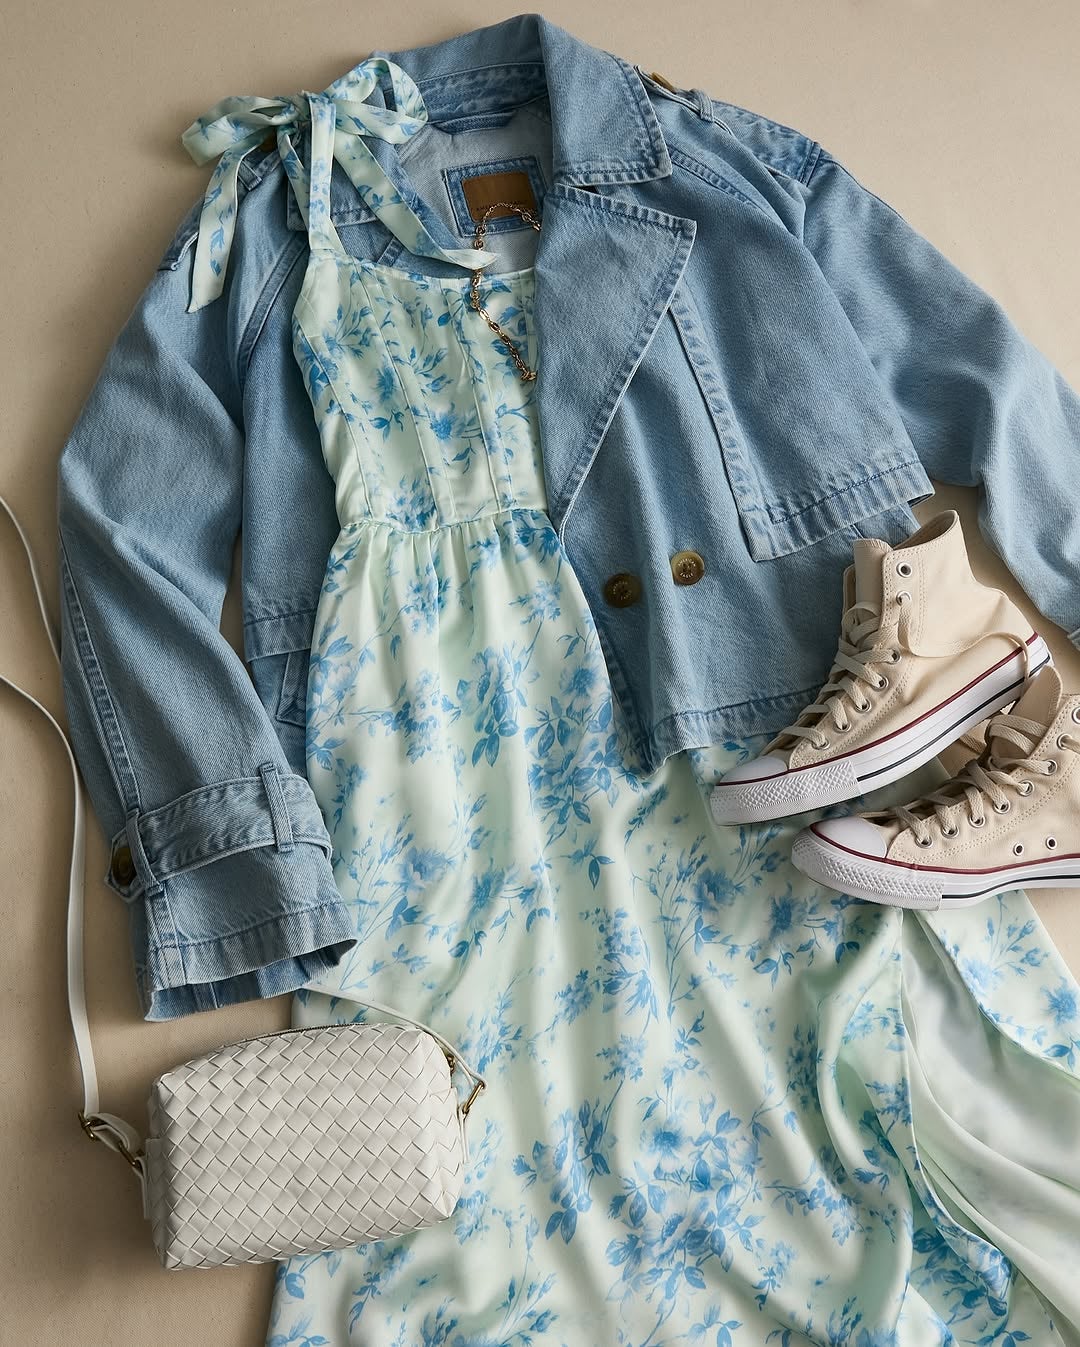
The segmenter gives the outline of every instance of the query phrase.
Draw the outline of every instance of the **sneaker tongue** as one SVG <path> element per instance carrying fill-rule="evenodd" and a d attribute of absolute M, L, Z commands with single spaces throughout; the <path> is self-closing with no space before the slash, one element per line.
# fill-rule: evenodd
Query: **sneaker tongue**
<path fill-rule="evenodd" d="M 892 550 L 885 541 L 875 538 L 855 539 L 853 546 L 853 554 L 855 577 L 855 601 L 876 604 L 880 608 L 883 593 L 882 578 L 882 561 Z"/>
<path fill-rule="evenodd" d="M 1063 686 L 1060 676 L 1053 665 L 1046 665 L 1028 684 L 1017 703 L 1011 708 L 1009 714 L 1027 718 L 1046 726 L 1054 719 L 1061 701 Z M 1004 739 L 997 739 L 994 745 L 994 756 L 999 761 L 1025 756 L 1019 747 Z"/>

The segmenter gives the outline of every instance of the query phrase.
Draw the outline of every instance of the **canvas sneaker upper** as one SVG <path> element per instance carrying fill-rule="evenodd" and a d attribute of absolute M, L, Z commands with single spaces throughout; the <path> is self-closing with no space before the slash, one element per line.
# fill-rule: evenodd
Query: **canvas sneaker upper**
<path fill-rule="evenodd" d="M 789 768 L 825 760 L 837 752 L 851 752 L 921 715 L 999 661 L 1026 645 L 1033 634 L 1031 624 L 1005 593 L 979 584 L 971 573 L 958 514 L 952 510 L 936 516 L 906 542 L 893 548 L 880 539 L 857 539 L 853 546 L 853 564 L 845 573 L 845 605 L 837 660 L 817 700 L 763 750 L 783 756 Z"/>
<path fill-rule="evenodd" d="M 1080 850 L 1080 693 L 1064 695 L 1058 670 L 1047 665 L 1034 679 L 1011 711 L 998 713 L 987 725 L 987 749 L 940 789 L 913 802 L 814 825 L 818 834 L 839 841 L 861 853 L 913 865 L 979 871 L 1044 857 L 1056 859 Z"/>
<path fill-rule="evenodd" d="M 830 675 L 814 702 L 769 742 L 757 758 L 739 765 L 717 783 L 710 799 L 717 822 L 741 822 L 782 816 L 856 797 L 914 770 L 993 712 L 1013 701 L 1030 675 L 1049 658 L 1049 652 L 1017 605 L 1004 592 L 979 583 L 972 574 L 958 514 L 951 510 L 940 513 L 898 546 L 873 538 L 855 540 L 852 563 L 844 573 L 844 601 L 839 642 Z"/>

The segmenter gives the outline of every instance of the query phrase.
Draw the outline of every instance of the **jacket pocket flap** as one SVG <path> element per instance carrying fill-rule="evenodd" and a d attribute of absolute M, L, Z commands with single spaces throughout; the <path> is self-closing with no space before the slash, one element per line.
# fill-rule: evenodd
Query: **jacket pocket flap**
<path fill-rule="evenodd" d="M 740 513 L 751 555 L 756 560 L 769 560 L 792 553 L 865 518 L 882 514 L 909 503 L 916 503 L 933 494 L 934 488 L 919 460 L 912 460 L 875 473 L 845 486 L 841 486 L 805 503 L 791 497 L 780 505 L 758 507 L 739 500 Z"/>

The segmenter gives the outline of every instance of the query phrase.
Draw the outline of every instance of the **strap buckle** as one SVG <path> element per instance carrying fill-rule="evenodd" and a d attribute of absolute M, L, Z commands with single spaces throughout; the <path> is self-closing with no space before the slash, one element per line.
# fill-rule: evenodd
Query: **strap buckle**
<path fill-rule="evenodd" d="M 458 1067 L 474 1082 L 472 1090 L 466 1101 L 460 1107 L 459 1111 L 462 1118 L 467 1116 L 471 1107 L 479 1095 L 486 1087 L 486 1082 L 472 1071 L 454 1054 L 444 1049 L 444 1054 L 449 1065 L 451 1078 Z"/>
<path fill-rule="evenodd" d="M 482 1079 L 477 1079 L 469 1096 L 461 1108 L 461 1113 L 462 1117 L 467 1116 L 472 1105 L 475 1101 L 480 1093 L 486 1088 L 485 1083 Z"/>
<path fill-rule="evenodd" d="M 144 1154 L 141 1150 L 133 1153 L 122 1138 L 117 1135 L 114 1129 L 109 1129 L 108 1134 L 112 1140 L 106 1141 L 104 1136 L 94 1129 L 94 1125 L 81 1110 L 77 1110 L 77 1115 L 81 1128 L 90 1139 L 101 1141 L 111 1149 L 117 1150 L 141 1178 L 143 1170 L 141 1162 L 144 1158 Z M 108 1128 L 108 1123 L 103 1125 Z"/>

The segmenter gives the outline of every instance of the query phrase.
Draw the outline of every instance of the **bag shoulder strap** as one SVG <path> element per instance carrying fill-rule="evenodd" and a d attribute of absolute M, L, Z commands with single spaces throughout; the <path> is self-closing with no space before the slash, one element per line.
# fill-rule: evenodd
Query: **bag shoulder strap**
<path fill-rule="evenodd" d="M 79 1123 L 90 1138 L 102 1141 L 126 1159 L 142 1183 L 145 1212 L 146 1195 L 145 1169 L 140 1132 L 126 1120 L 100 1109 L 96 1067 L 91 1041 L 85 1000 L 83 935 L 84 925 L 85 809 L 84 785 L 68 736 L 49 710 L 27 691 L 0 671 L 0 680 L 37 708 L 61 738 L 72 775 L 74 814 L 67 915 L 67 986 L 69 1013 L 83 1085 L 83 1106 L 78 1112 Z M 60 644 L 49 617 L 40 577 L 28 539 L 10 504 L 0 494 L 0 504 L 10 517 L 25 551 L 40 613 L 55 659 L 60 665 Z M 485 1084 L 484 1079 L 463 1060 L 451 1043 L 424 1024 L 374 1001 L 359 1003 L 402 1020 L 429 1033 L 453 1058 L 473 1081 L 473 1091 L 459 1110 L 462 1121 Z"/>
<path fill-rule="evenodd" d="M 67 985 L 69 1012 L 83 1084 L 83 1105 L 78 1114 L 80 1124 L 88 1136 L 99 1139 L 124 1156 L 141 1175 L 141 1166 L 138 1155 L 141 1143 L 138 1131 L 123 1119 L 100 1111 L 96 1067 L 91 1043 L 85 1002 L 83 934 L 85 847 L 85 804 L 83 783 L 68 737 L 51 712 L 26 690 L 0 672 L 0 680 L 28 701 L 41 712 L 62 740 L 72 777 L 74 814 L 67 915 Z M 0 494 L 0 502 L 14 525 L 26 555 L 41 617 L 56 661 L 60 665 L 60 648 L 57 634 L 49 618 L 40 577 L 29 541 L 10 504 Z"/>

